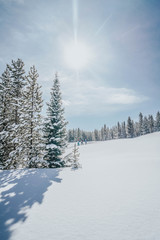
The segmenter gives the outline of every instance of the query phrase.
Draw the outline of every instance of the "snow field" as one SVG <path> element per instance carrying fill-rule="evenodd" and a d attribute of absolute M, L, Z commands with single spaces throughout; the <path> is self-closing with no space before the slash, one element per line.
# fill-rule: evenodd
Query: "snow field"
<path fill-rule="evenodd" d="M 160 174 L 160 133 L 155 133 L 132 139 L 115 140 L 103 142 L 97 142 L 90 144 L 80 146 L 80 162 L 83 167 L 75 171 L 68 168 L 57 170 L 53 169 L 29 170 L 19 170 L 12 180 L 13 173 L 7 170 L 3 178 L 8 184 L 8 189 L 2 189 L 1 194 L 0 210 L 4 216 L 8 210 L 8 218 L 4 224 L 7 235 L 1 229 L 2 239 L 21 240 L 39 240 L 43 239 L 52 240 L 61 240 L 65 239 L 84 240 L 159 240 L 160 238 Z M 19 193 L 23 192 L 24 197 L 20 201 Z M 5 204 L 9 200 L 8 208 Z M 29 203 L 23 204 L 26 199 Z M 1 171 L 0 174 L 3 175 L 5 171 Z M 13 184 L 13 186 L 9 188 L 9 184 Z M 24 187 L 28 182 L 29 186 Z M 15 205 L 9 205 L 14 202 Z M 18 204 L 16 200 L 19 200 Z"/>

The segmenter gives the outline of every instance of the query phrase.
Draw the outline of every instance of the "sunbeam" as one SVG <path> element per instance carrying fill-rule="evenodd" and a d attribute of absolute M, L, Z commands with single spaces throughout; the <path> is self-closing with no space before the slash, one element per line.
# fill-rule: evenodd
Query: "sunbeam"
<path fill-rule="evenodd" d="M 73 3 L 73 25 L 74 37 L 74 41 L 77 42 L 78 27 L 78 0 L 73 0 L 72 5 Z"/>
<path fill-rule="evenodd" d="M 96 35 L 98 35 L 100 31 L 104 28 L 105 25 L 112 16 L 112 14 L 110 14 L 105 20 L 103 23 L 98 29 L 95 34 Z"/>

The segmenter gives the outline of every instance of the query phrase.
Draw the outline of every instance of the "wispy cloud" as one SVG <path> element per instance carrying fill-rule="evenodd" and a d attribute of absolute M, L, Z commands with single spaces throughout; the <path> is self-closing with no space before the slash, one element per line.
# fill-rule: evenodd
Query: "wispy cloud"
<path fill-rule="evenodd" d="M 147 97 L 131 89 L 125 88 L 116 88 L 104 86 L 96 86 L 94 82 L 89 81 L 85 81 L 77 83 L 71 80 L 64 82 L 62 86 L 64 103 L 66 110 L 67 114 L 72 115 L 89 114 L 94 114 L 103 113 L 103 111 L 119 111 L 127 108 L 131 108 L 138 104 L 142 103 L 150 99 Z"/>

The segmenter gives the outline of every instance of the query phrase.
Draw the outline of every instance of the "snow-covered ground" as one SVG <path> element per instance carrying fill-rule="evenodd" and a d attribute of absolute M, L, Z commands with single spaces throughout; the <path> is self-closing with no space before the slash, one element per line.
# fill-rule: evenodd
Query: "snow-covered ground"
<path fill-rule="evenodd" d="M 0 239 L 23 240 L 80 240 L 160 240 L 160 133 L 155 133 L 133 139 L 116 140 L 104 142 L 97 142 L 90 144 L 80 146 L 80 161 L 83 168 L 76 170 L 72 170 L 69 168 L 57 170 L 57 169 L 0 171 L 0 187 Z"/>

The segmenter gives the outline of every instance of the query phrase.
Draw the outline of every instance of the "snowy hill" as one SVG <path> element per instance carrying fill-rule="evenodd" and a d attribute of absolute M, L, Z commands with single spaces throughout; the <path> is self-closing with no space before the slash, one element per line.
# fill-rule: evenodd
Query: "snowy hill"
<path fill-rule="evenodd" d="M 7 171 L 0 171 L 1 186 L 0 191 L 0 239 L 5 240 L 9 239 L 14 240 L 40 240 L 44 239 L 49 240 L 72 240 L 146 240 L 160 240 L 160 178 L 160 133 L 154 133 L 133 139 L 127 139 L 98 142 L 80 146 L 80 160 L 83 168 L 74 171 L 69 168 L 63 169 L 43 169 Z"/>

